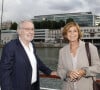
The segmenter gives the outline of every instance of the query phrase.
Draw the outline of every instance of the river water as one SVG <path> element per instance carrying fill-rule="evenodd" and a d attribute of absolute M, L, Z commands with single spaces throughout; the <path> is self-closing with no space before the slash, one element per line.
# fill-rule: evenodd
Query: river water
<path fill-rule="evenodd" d="M 49 67 L 53 70 L 56 70 L 58 61 L 59 49 L 61 48 L 37 48 L 37 52 L 42 61 Z M 45 78 L 41 78 L 40 81 L 40 85 L 43 89 L 40 90 L 51 90 L 53 89 L 46 89 L 49 88 L 55 88 L 53 90 L 60 90 L 61 89 L 62 81 L 59 79 L 53 79 Z M 2 50 L 0 47 L 0 57 L 1 55 Z M 100 48 L 98 48 L 99 54 L 100 56 Z M 100 75 L 98 76 L 96 77 L 100 77 Z"/>

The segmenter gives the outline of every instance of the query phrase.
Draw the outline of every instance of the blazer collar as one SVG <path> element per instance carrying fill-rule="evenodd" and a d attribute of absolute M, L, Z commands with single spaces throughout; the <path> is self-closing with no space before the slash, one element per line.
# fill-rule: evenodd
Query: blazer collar
<path fill-rule="evenodd" d="M 21 56 L 22 55 L 24 59 L 22 60 L 24 60 L 26 65 L 32 69 L 29 59 L 21 43 L 19 39 L 16 39 L 16 41 L 19 51 L 20 54 L 21 52 Z"/>

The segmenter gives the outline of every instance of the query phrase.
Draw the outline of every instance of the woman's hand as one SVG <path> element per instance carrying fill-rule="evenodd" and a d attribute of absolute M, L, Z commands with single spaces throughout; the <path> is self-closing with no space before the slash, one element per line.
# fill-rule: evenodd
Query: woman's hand
<path fill-rule="evenodd" d="M 78 69 L 80 70 L 69 71 L 67 75 L 70 79 L 71 81 L 75 81 L 78 80 L 86 74 L 86 71 L 83 69 Z"/>
<path fill-rule="evenodd" d="M 80 76 L 79 72 L 77 71 L 69 71 L 67 76 L 69 77 L 71 81 L 76 81 Z"/>
<path fill-rule="evenodd" d="M 85 74 L 86 76 L 86 71 L 84 69 L 80 69 L 79 71 L 78 69 L 78 72 L 80 76 L 80 78 L 84 76 Z"/>

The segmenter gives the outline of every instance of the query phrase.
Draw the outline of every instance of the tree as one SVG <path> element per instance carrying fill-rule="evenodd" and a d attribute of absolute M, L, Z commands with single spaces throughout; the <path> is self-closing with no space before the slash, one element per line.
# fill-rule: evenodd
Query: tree
<path fill-rule="evenodd" d="M 100 23 L 97 25 L 100 26 Z"/>
<path fill-rule="evenodd" d="M 65 21 L 61 20 L 58 22 L 59 27 L 58 25 L 58 28 L 64 27 L 65 23 Z"/>
<path fill-rule="evenodd" d="M 16 30 L 17 28 L 17 23 L 15 21 L 13 24 L 12 22 L 10 29 L 12 30 Z"/>
<path fill-rule="evenodd" d="M 66 24 L 70 22 L 74 22 L 74 19 L 73 18 L 69 18 L 66 20 Z"/>

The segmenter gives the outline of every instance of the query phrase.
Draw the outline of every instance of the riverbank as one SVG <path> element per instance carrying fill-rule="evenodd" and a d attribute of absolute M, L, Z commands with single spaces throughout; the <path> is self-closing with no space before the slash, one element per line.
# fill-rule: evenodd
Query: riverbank
<path fill-rule="evenodd" d="M 35 43 L 35 47 L 38 48 L 60 48 L 64 46 L 64 44 L 56 43 L 57 44 L 53 43 Z M 3 48 L 4 46 L 5 45 L 0 45 L 0 48 Z"/>
<path fill-rule="evenodd" d="M 67 44 L 65 43 L 61 43 L 63 44 L 59 43 L 43 43 L 39 42 L 41 43 L 34 43 L 36 48 L 61 48 Z M 0 43 L 0 48 L 3 48 L 5 46 L 1 44 Z M 99 49 L 100 49 L 100 46 L 95 46 Z"/>
<path fill-rule="evenodd" d="M 60 48 L 64 46 L 66 44 L 64 43 L 47 43 L 37 42 L 39 43 L 35 43 L 35 46 L 38 48 Z"/>
<path fill-rule="evenodd" d="M 1 47 L 5 46 L 0 44 L 0 48 L 3 48 Z"/>

